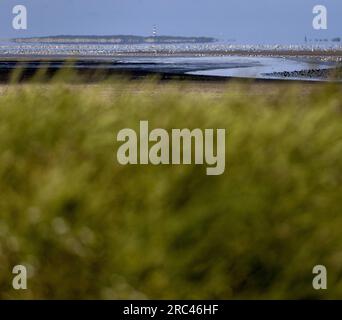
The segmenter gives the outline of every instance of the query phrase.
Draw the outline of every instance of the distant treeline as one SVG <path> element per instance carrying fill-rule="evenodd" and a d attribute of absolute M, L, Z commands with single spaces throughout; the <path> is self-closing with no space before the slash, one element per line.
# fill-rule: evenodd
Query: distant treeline
<path fill-rule="evenodd" d="M 155 43 L 211 43 L 216 41 L 216 39 L 211 37 L 190 37 L 168 36 L 152 36 L 148 37 L 131 35 L 100 36 L 83 36 L 63 35 L 58 36 L 37 37 L 25 38 L 19 38 L 13 39 L 14 42 L 23 43 L 30 43 L 34 42 L 45 43 L 82 43 L 89 44 L 93 43 L 114 44 L 132 44 Z"/>
<path fill-rule="evenodd" d="M 341 37 L 336 37 L 331 39 L 325 38 L 316 38 L 312 39 L 312 38 L 305 37 L 305 42 L 327 42 L 331 41 L 332 42 L 341 42 Z"/>

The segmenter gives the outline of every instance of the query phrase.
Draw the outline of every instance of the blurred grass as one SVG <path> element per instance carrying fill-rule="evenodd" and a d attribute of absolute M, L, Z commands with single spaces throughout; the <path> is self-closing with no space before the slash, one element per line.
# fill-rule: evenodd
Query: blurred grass
<path fill-rule="evenodd" d="M 154 82 L 138 83 L 134 85 L 139 95 L 125 90 L 127 83 L 118 81 L 94 87 L 74 88 L 58 82 L 45 86 L 34 84 L 10 87 L 0 97 L 0 298 L 65 298 L 125 299 L 130 298 L 199 298 L 203 299 L 270 298 L 342 298 L 342 223 L 341 182 L 342 130 L 341 126 L 342 92 L 338 85 L 328 85 L 303 95 L 300 86 L 280 88 L 272 95 L 250 95 L 251 85 L 235 86 L 219 97 L 199 92 L 193 93 L 174 88 L 159 92 Z M 227 170 L 223 176 L 207 177 L 203 166 L 119 166 L 116 161 L 116 134 L 123 128 L 138 129 L 140 120 L 149 120 L 150 128 L 227 128 Z M 11 286 L 12 277 L 11 270 L 17 264 L 27 265 L 30 275 L 27 291 L 14 291 Z M 312 289 L 312 267 L 323 263 L 328 269 L 328 290 L 319 292 Z"/>

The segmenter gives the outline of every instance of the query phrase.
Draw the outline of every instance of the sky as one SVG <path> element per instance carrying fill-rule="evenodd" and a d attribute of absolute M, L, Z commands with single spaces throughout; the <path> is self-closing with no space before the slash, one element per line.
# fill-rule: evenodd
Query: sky
<path fill-rule="evenodd" d="M 153 24 L 157 25 L 159 35 L 194 36 L 210 36 L 223 40 L 234 39 L 239 43 L 302 43 L 305 36 L 312 38 L 330 38 L 342 36 L 342 0 L 0 0 L 0 38 L 58 35 L 64 34 L 71 35 L 110 35 L 125 34 L 144 35 L 148 36 L 152 34 Z M 313 15 L 312 11 L 314 6 L 319 4 L 327 6 L 328 12 L 328 30 L 314 30 L 312 26 Z M 14 16 L 12 12 L 13 7 L 18 4 L 27 6 L 28 16 L 28 30 L 14 30 L 12 26 L 12 20 Z"/>

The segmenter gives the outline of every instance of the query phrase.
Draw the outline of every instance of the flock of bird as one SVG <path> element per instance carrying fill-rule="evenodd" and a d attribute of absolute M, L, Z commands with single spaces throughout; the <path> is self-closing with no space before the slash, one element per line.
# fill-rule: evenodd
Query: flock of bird
<path fill-rule="evenodd" d="M 315 51 L 337 53 L 342 53 L 342 44 L 326 45 L 243 45 L 231 44 L 216 42 L 218 43 L 177 44 L 137 44 L 133 45 L 115 44 L 53 44 L 31 43 L 20 43 L 22 44 L 10 43 L 0 44 L 0 55 L 4 56 L 15 55 L 69 55 L 112 56 L 112 55 L 129 54 L 137 55 L 142 54 L 153 54 L 157 53 L 166 54 L 189 53 L 204 54 L 212 54 L 219 53 L 224 54 L 239 51 L 246 52 L 251 54 L 264 51 L 270 52 L 294 51 Z"/>

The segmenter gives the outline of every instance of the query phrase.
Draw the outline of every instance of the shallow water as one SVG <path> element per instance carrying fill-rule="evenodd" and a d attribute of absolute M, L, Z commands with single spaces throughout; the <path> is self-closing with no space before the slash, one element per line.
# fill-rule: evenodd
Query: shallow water
<path fill-rule="evenodd" d="M 279 72 L 291 72 L 305 70 L 318 69 L 322 70 L 334 68 L 336 66 L 331 63 L 314 61 L 303 58 L 296 58 L 296 59 L 276 57 L 257 57 L 235 56 L 226 56 L 222 57 L 151 57 L 147 58 L 143 57 L 124 57 L 118 61 L 121 65 L 121 68 L 138 68 L 142 70 L 149 71 L 176 73 L 182 73 L 192 75 L 199 75 L 225 77 L 265 79 L 282 79 L 277 75 L 272 75 L 272 73 Z M 288 80 L 301 80 L 320 81 L 323 79 L 318 77 L 298 77 L 289 75 L 285 78 Z"/>
<path fill-rule="evenodd" d="M 334 67 L 334 63 L 302 58 L 261 57 L 253 56 L 208 56 L 218 51 L 228 51 L 234 49 L 245 50 L 249 52 L 256 50 L 282 50 L 286 49 L 297 50 L 309 49 L 308 47 L 298 46 L 252 46 L 235 46 L 222 43 L 200 44 L 160 44 L 124 45 L 102 44 L 65 44 L 19 43 L 0 42 L 0 57 L 16 57 L 21 56 L 30 57 L 41 56 L 48 57 L 69 56 L 76 57 L 80 56 L 92 58 L 97 61 L 107 61 L 106 65 L 100 67 L 114 69 L 126 69 L 151 72 L 161 72 L 182 74 L 230 77 L 268 79 L 282 79 L 279 75 L 271 75 L 275 72 L 289 72 L 316 69 L 328 69 Z M 306 80 L 315 81 L 324 79 L 317 77 L 297 77 L 289 75 L 286 80 Z M 76 68 L 91 67 L 95 68 L 99 66 L 80 63 Z M 1 63 L 1 68 L 11 68 L 11 64 Z M 169 55 L 157 56 L 156 51 L 161 51 Z M 184 56 L 171 56 L 174 55 L 181 55 L 182 52 Z M 57 69 L 63 65 L 56 65 Z M 198 52 L 202 53 L 199 57 Z M 191 53 L 186 55 L 183 53 Z"/>
<path fill-rule="evenodd" d="M 279 79 L 279 76 L 275 76 L 269 75 L 276 72 L 290 72 L 314 69 L 329 69 L 334 67 L 334 65 L 322 62 L 312 61 L 298 58 L 294 59 L 273 57 L 248 57 L 230 56 L 222 58 L 228 63 L 239 64 L 243 67 L 213 69 L 209 70 L 202 70 L 189 72 L 189 74 L 198 75 L 204 75 L 228 77 L 254 78 L 259 79 Z M 316 77 L 301 77 L 289 76 L 285 79 L 292 80 L 305 80 L 318 81 L 323 79 Z"/>

